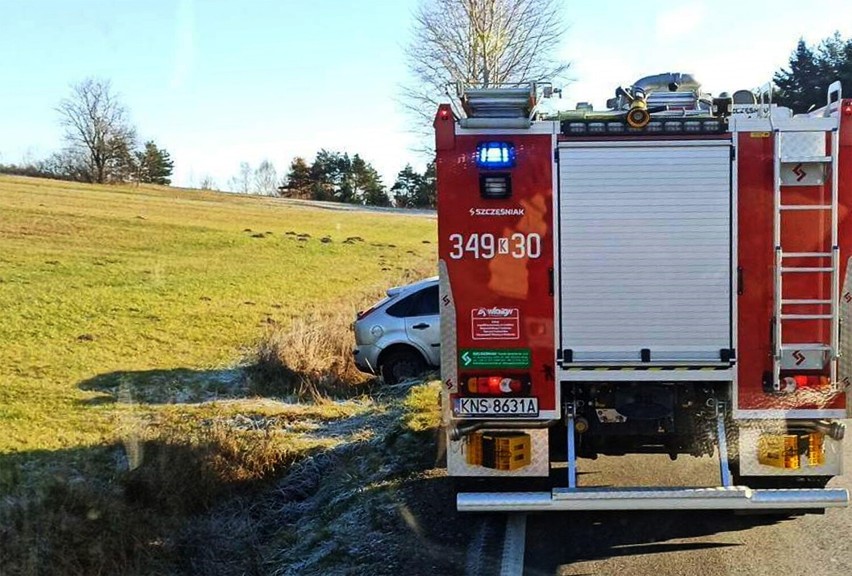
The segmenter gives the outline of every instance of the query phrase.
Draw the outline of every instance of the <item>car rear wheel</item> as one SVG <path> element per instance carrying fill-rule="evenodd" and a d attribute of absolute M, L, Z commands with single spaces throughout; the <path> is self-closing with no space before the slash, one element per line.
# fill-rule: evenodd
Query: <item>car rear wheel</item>
<path fill-rule="evenodd" d="M 393 385 L 405 380 L 416 377 L 426 371 L 426 363 L 420 354 L 416 351 L 412 349 L 401 349 L 390 353 L 382 362 L 380 368 L 380 372 L 385 384 Z"/>

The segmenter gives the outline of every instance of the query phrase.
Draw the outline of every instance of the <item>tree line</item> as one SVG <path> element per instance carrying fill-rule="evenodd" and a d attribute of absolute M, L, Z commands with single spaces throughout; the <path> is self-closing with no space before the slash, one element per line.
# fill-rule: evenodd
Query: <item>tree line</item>
<path fill-rule="evenodd" d="M 570 66 L 555 55 L 559 39 L 564 32 L 562 0 L 421 0 L 414 14 L 413 34 L 406 55 L 411 81 L 401 92 L 405 108 L 415 116 L 411 131 L 426 134 L 438 102 L 445 101 L 446 87 L 454 83 L 489 85 L 547 79 L 558 80 Z M 0 172 L 95 182 L 150 182 L 169 185 L 174 165 L 167 151 L 150 139 L 142 144 L 123 104 L 105 80 L 87 79 L 72 86 L 70 95 L 56 107 L 64 134 L 65 148 L 45 159 L 0 167 Z M 407 164 L 388 189 L 374 168 L 359 155 L 321 149 L 312 162 L 296 157 L 282 175 L 268 159 L 253 167 L 244 161 L 226 186 L 229 190 L 246 193 L 279 194 L 291 197 L 374 205 L 435 206 L 435 166 L 430 163 L 422 174 Z M 814 46 L 800 40 L 789 61 L 789 68 L 776 71 L 774 101 L 801 113 L 824 104 L 828 84 L 838 79 L 847 86 L 852 86 L 852 42 L 836 34 Z M 201 189 L 216 189 L 212 176 L 205 175 L 200 182 Z M 422 149 L 432 151 L 428 143 Z"/>
<path fill-rule="evenodd" d="M 387 188 L 377 170 L 357 153 L 350 157 L 348 153 L 321 149 L 310 164 L 304 157 L 295 157 L 280 179 L 274 164 L 268 160 L 263 160 L 255 169 L 247 162 L 242 162 L 237 173 L 228 180 L 228 188 L 233 192 L 283 196 L 289 198 L 378 206 L 393 206 L 407 208 L 431 208 L 436 206 L 435 164 L 431 161 L 421 174 L 408 163 L 398 174 L 392 186 Z"/>
<path fill-rule="evenodd" d="M 140 145 L 136 129 L 130 121 L 127 109 L 113 91 L 109 81 L 88 78 L 71 86 L 71 94 L 60 101 L 56 109 L 63 132 L 65 147 L 44 159 L 9 165 L 0 165 L 0 173 L 12 174 L 97 183 L 116 183 L 137 182 L 170 185 L 174 166 L 168 151 L 149 140 Z"/>
<path fill-rule="evenodd" d="M 823 40 L 815 46 L 810 46 L 801 38 L 789 60 L 789 70 L 783 69 L 775 74 L 774 79 L 777 89 L 774 95 L 774 100 L 781 105 L 789 107 L 796 113 L 804 113 L 814 108 L 825 106 L 828 86 L 839 79 L 844 87 L 852 87 L 852 39 L 843 39 L 837 31 L 834 35 Z"/>

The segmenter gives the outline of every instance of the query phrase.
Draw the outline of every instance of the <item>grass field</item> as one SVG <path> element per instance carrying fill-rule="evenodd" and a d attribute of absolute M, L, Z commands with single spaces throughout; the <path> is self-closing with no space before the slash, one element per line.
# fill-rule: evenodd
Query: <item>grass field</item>
<path fill-rule="evenodd" d="M 435 223 L 433 219 L 302 207 L 279 200 L 153 187 L 101 187 L 25 178 L 0 177 L 0 375 L 0 454 L 62 449 L 106 443 L 115 438 L 118 407 L 107 393 L 111 376 L 135 375 L 135 382 L 150 376 L 156 386 L 168 386 L 170 380 L 210 372 L 227 386 L 228 368 L 244 360 L 270 326 L 283 326 L 311 311 L 347 303 L 354 315 L 358 297 L 410 274 L 428 273 L 434 258 Z"/>
<path fill-rule="evenodd" d="M 388 286 L 435 274 L 435 219 L 407 215 L 361 212 L 269 199 L 151 187 L 104 187 L 0 176 L 0 491 L 0 573 L 13 575 L 174 574 L 377 574 L 458 573 L 465 565 L 462 542 L 472 537 L 473 523 L 457 521 L 450 481 L 440 467 L 438 382 L 384 389 L 352 369 L 350 323 L 356 311 L 373 303 Z"/>

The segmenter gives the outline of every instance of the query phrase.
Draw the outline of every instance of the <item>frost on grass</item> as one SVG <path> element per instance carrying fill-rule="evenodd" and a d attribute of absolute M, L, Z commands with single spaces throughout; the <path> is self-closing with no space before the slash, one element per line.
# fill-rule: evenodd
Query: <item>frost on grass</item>
<path fill-rule="evenodd" d="M 278 544 L 269 560 L 274 568 L 269 572 L 277 576 L 301 574 L 419 574 L 456 573 L 463 565 L 464 545 L 458 545 L 460 525 L 452 523 L 455 513 L 454 498 L 444 471 L 436 469 L 437 400 L 438 386 L 433 384 L 394 392 L 380 401 L 385 411 L 371 418 L 371 436 L 346 443 L 300 462 L 276 488 L 281 505 L 278 509 L 282 526 L 273 539 Z"/>
<path fill-rule="evenodd" d="M 220 401 L 206 405 L 175 405 L 162 408 L 139 436 L 140 455 L 135 467 L 122 465 L 112 491 L 90 490 L 82 483 L 71 492 L 60 492 L 60 504 L 27 509 L 21 504 L 5 508 L 6 520 L 0 528 L 0 542 L 6 565 L 26 566 L 32 550 L 39 550 L 32 573 L 214 574 L 221 575 L 262 574 L 455 574 L 464 568 L 467 523 L 457 522 L 454 501 L 445 472 L 437 467 L 438 383 L 380 390 L 356 400 L 293 404 L 265 399 Z M 23 512 L 32 527 L 44 521 L 57 529 L 20 531 L 15 520 Z M 79 539 L 61 527 L 79 525 Z"/>
<path fill-rule="evenodd" d="M 176 368 L 139 371 L 125 371 L 108 373 L 94 377 L 80 384 L 81 389 L 105 393 L 121 403 L 174 404 L 197 403 L 244 396 L 248 392 L 249 382 L 245 370 L 238 368 L 199 370 Z"/>
<path fill-rule="evenodd" d="M 328 422 L 312 430 L 307 436 L 329 439 L 333 444 L 294 463 L 287 474 L 258 495 L 227 501 L 181 534 L 177 544 L 185 553 L 186 570 L 190 573 L 296 575 L 374 574 L 378 575 L 459 573 L 464 567 L 467 523 L 455 522 L 454 498 L 444 471 L 436 467 L 437 399 L 438 385 L 434 384 L 399 388 L 374 396 L 370 410 Z"/>

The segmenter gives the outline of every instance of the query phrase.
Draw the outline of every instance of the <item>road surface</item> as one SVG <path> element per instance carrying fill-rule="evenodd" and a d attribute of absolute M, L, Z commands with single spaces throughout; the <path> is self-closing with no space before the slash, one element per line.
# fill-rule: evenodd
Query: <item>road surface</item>
<path fill-rule="evenodd" d="M 730 512 L 632 512 L 532 514 L 527 516 L 525 570 L 526 576 L 604 574 L 608 575 L 703 576 L 751 575 L 758 576 L 793 576 L 852 575 L 852 508 L 826 510 L 826 514 L 783 518 L 768 516 L 737 516 Z M 718 467 L 716 459 L 682 456 L 674 463 L 665 456 L 652 455 L 580 460 L 580 484 L 651 485 L 658 483 L 686 486 L 718 484 Z M 852 489 L 852 472 L 845 477 L 834 479 L 828 486 Z M 848 470 L 852 466 L 852 433 L 844 443 L 844 458 Z M 852 422 L 847 421 L 847 428 L 852 430 Z"/>

